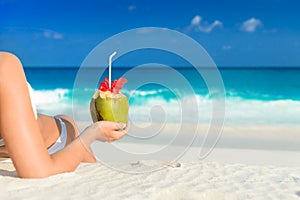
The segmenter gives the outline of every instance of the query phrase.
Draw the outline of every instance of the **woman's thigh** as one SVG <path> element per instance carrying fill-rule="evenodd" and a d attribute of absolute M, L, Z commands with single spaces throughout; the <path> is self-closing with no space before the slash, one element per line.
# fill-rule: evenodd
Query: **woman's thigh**
<path fill-rule="evenodd" d="M 36 121 L 32 107 L 25 75 L 22 65 L 18 58 L 11 54 L 7 53 L 0 53 L 0 132 L 10 156 L 13 160 L 18 171 L 21 169 L 26 172 L 31 170 L 33 163 L 37 169 L 52 161 L 47 152 L 39 127 L 37 120 Z"/>

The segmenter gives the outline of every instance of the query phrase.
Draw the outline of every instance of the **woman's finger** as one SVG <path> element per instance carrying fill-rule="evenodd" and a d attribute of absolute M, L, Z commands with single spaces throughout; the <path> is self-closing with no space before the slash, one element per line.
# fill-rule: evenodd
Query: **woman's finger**
<path fill-rule="evenodd" d="M 118 131 L 123 129 L 123 127 L 122 123 L 114 122 L 110 122 L 114 124 L 112 126 L 114 130 Z"/>
<path fill-rule="evenodd" d="M 115 140 L 117 140 L 123 138 L 127 133 L 128 132 L 124 130 L 120 130 L 118 131 L 114 131 L 112 136 L 111 137 Z"/>

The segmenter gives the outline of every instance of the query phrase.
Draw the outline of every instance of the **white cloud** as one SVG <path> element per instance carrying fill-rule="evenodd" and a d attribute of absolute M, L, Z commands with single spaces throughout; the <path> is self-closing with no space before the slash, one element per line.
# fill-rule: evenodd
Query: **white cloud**
<path fill-rule="evenodd" d="M 20 27 L 16 26 L 14 27 L 3 27 L 10 33 L 15 33 L 22 34 L 27 33 L 25 34 L 30 34 L 36 39 L 42 38 L 53 39 L 63 39 L 64 35 L 63 34 L 53 30 L 49 29 L 42 28 L 36 27 Z"/>
<path fill-rule="evenodd" d="M 222 48 L 224 50 L 231 50 L 232 48 L 232 46 L 230 45 L 223 45 Z"/>
<path fill-rule="evenodd" d="M 43 30 L 43 35 L 45 38 L 52 39 L 61 39 L 63 38 L 63 34 L 57 32 L 52 30 Z"/>
<path fill-rule="evenodd" d="M 54 39 L 62 39 L 63 38 L 63 34 L 55 32 L 53 36 Z"/>
<path fill-rule="evenodd" d="M 195 26 L 199 26 L 202 19 L 202 17 L 197 15 L 197 16 L 194 17 L 191 22 L 191 25 Z"/>
<path fill-rule="evenodd" d="M 130 5 L 129 7 L 128 5 L 128 10 L 131 11 L 132 11 L 136 10 L 136 6 L 134 5 Z"/>
<path fill-rule="evenodd" d="M 220 20 L 215 20 L 213 23 L 206 26 L 199 26 L 199 30 L 203 32 L 207 32 L 207 33 L 212 31 L 215 27 L 221 27 L 223 26 L 222 22 L 218 21 Z"/>
<path fill-rule="evenodd" d="M 209 33 L 210 32 L 215 28 L 218 27 L 222 27 L 223 25 L 221 21 L 217 20 L 210 24 L 207 22 L 203 22 L 202 24 L 202 17 L 198 15 L 196 15 L 191 21 L 190 25 L 188 26 L 187 30 L 193 30 L 203 32 Z"/>
<path fill-rule="evenodd" d="M 243 22 L 243 23 L 240 28 L 240 30 L 247 32 L 255 32 L 257 29 L 258 28 L 263 26 L 263 24 L 261 20 L 255 18 L 251 18 L 247 20 Z"/>

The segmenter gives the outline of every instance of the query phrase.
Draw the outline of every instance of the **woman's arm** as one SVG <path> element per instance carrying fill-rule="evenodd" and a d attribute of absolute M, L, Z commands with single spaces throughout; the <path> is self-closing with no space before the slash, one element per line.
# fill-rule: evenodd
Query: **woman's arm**
<path fill-rule="evenodd" d="M 64 172 L 73 171 L 83 159 L 91 143 L 97 139 L 104 141 L 113 141 L 123 137 L 127 132 L 119 131 L 120 127 L 118 123 L 108 122 L 97 122 L 86 129 L 82 134 L 66 147 L 52 156 L 49 155 L 41 134 L 38 124 L 34 116 L 27 87 L 25 75 L 21 63 L 14 55 L 7 53 L 0 53 L 0 132 L 5 142 L 9 154 L 20 177 L 43 177 Z"/>

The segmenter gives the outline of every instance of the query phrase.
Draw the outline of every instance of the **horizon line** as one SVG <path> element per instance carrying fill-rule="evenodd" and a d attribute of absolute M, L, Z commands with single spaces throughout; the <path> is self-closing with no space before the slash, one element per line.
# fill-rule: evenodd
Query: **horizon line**
<path fill-rule="evenodd" d="M 226 65 L 222 66 L 215 66 L 219 69 L 295 69 L 299 68 L 300 70 L 300 65 L 298 66 L 284 66 L 274 65 L 270 66 L 266 65 L 250 66 L 243 65 L 237 66 L 231 66 Z M 74 68 L 72 69 L 77 69 L 81 68 L 81 66 L 71 65 L 73 66 L 67 65 L 60 65 L 62 66 L 57 65 L 49 66 L 51 65 L 45 66 L 39 66 L 37 65 L 33 66 L 27 65 L 29 66 L 23 66 L 23 68 L 43 68 L 48 69 L 53 68 L 60 69 L 69 69 Z M 137 67 L 135 66 L 114 66 L 114 68 L 122 69 L 127 69 Z M 171 68 L 181 69 L 188 68 L 193 68 L 193 66 L 171 66 Z M 102 67 L 96 66 L 84 66 L 84 68 L 108 68 L 108 66 L 105 67 L 101 66 Z M 216 67 L 214 66 L 204 66 L 206 67 L 201 67 L 199 68 L 206 69 L 211 69 L 211 67 Z M 156 68 L 159 69 L 164 67 L 158 67 L 154 66 L 153 68 Z"/>

